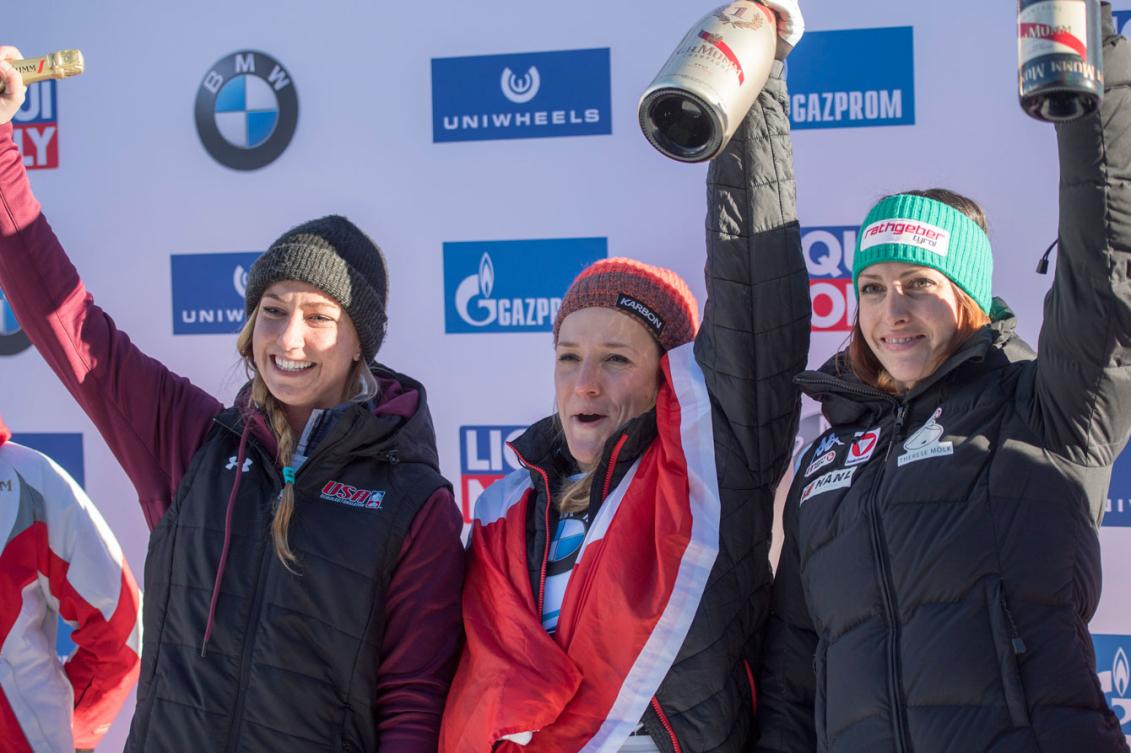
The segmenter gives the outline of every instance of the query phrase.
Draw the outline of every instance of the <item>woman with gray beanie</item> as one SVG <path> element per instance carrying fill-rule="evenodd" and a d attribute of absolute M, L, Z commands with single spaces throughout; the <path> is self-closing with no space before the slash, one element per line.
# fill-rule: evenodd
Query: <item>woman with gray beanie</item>
<path fill-rule="evenodd" d="M 375 362 L 385 332 L 386 270 L 379 248 L 343 216 L 322 217 L 285 232 L 251 268 L 246 291 L 247 321 L 235 344 L 251 377 L 230 408 L 141 352 L 92 300 L 32 194 L 9 122 L 23 100 L 24 87 L 11 65 L 0 61 L 0 205 L 0 282 L 27 335 L 94 423 L 132 481 L 152 533 L 146 563 L 142 669 L 128 751 L 239 750 L 430 752 L 436 749 L 440 717 L 460 645 L 461 523 L 448 483 L 439 473 L 434 435 L 422 385 Z M 20 58 L 15 48 L 0 46 L 0 60 Z"/>

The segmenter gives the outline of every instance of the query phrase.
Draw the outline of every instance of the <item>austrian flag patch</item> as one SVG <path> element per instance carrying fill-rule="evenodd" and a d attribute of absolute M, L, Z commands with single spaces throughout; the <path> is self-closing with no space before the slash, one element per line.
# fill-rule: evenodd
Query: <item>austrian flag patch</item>
<path fill-rule="evenodd" d="M 323 488 L 320 496 L 323 500 L 369 509 L 380 509 L 386 491 L 362 489 L 335 481 L 329 481 Z"/>

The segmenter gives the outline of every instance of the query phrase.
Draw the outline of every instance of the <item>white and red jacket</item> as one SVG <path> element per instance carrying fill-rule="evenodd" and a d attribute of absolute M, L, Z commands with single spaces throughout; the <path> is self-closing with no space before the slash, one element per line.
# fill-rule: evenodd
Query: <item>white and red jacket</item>
<path fill-rule="evenodd" d="M 617 751 L 641 720 L 684 643 L 718 553 L 720 514 L 710 397 L 689 343 L 666 354 L 661 361 L 664 377 L 656 400 L 656 437 L 603 502 L 590 527 L 572 573 L 556 632 L 552 636 L 542 627 L 540 606 L 531 592 L 526 553 L 526 509 L 535 495 L 534 471 L 518 470 L 488 488 L 476 503 L 463 604 L 467 646 L 449 696 L 441 731 L 440 753 L 485 753 L 496 749 L 513 753 L 523 744 L 527 753 L 597 752 Z"/>
<path fill-rule="evenodd" d="M 139 665 L 141 595 L 116 539 L 86 494 L 58 465 L 40 453 L 9 441 L 10 434 L 0 421 L 0 753 L 71 753 L 76 749 L 93 748 L 104 735 L 137 680 Z M 59 617 L 74 627 L 71 638 L 78 647 L 64 665 L 56 655 L 56 633 Z"/>

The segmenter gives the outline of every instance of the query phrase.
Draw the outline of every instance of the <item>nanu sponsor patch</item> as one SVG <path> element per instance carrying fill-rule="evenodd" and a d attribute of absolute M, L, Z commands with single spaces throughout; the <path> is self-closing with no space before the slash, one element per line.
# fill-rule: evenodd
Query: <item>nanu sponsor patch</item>
<path fill-rule="evenodd" d="M 809 499 L 825 492 L 850 486 L 857 467 L 850 467 L 832 471 L 819 477 L 805 486 L 802 492 L 799 504 L 803 504 Z"/>
<path fill-rule="evenodd" d="M 385 492 L 380 490 L 369 490 L 359 488 L 334 481 L 330 481 L 322 488 L 321 499 L 332 502 L 369 509 L 377 509 L 381 507 Z"/>

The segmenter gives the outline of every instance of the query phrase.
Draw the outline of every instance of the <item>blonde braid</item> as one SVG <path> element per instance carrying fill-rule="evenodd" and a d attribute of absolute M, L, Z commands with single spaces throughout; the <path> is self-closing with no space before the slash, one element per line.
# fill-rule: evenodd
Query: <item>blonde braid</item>
<path fill-rule="evenodd" d="M 277 463 L 283 467 L 289 466 L 293 458 L 295 439 L 282 405 L 270 392 L 262 378 L 254 368 L 251 351 L 251 341 L 258 310 L 249 316 L 237 339 L 237 350 L 243 357 L 253 377 L 250 396 L 251 403 L 262 410 L 277 441 Z M 285 480 L 271 524 L 271 534 L 276 555 L 284 566 L 293 573 L 298 574 L 296 567 L 298 560 L 289 544 L 288 533 L 295 506 L 294 484 L 289 480 Z"/>

